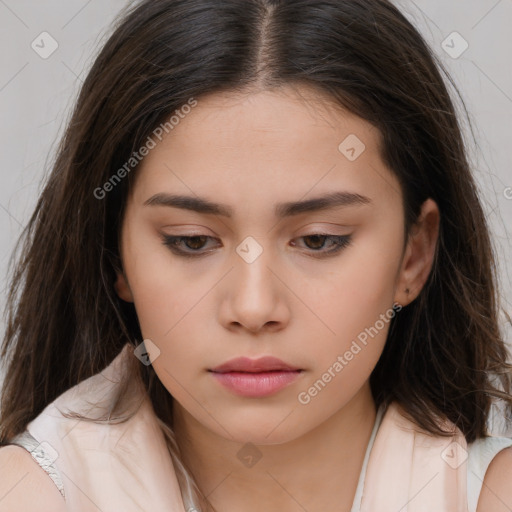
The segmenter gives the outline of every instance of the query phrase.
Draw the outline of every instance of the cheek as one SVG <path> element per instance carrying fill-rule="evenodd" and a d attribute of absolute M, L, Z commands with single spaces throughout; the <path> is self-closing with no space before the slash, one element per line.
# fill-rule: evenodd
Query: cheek
<path fill-rule="evenodd" d="M 366 382 L 382 354 L 392 319 L 399 313 L 392 308 L 396 277 L 401 258 L 402 236 L 398 229 L 375 226 L 360 233 L 351 250 L 341 257 L 335 271 L 331 268 L 324 278 L 324 286 L 311 287 L 314 292 L 308 297 L 315 310 L 329 328 L 324 330 L 315 352 L 315 363 L 310 377 L 301 390 L 302 394 L 298 398 L 300 403 L 309 408 L 311 413 L 322 415 L 326 411 L 333 411 L 347 402 Z"/>
<path fill-rule="evenodd" d="M 347 265 L 347 271 L 338 273 L 339 286 L 331 288 L 329 293 L 319 298 L 318 306 L 322 303 L 323 307 L 318 309 L 331 332 L 324 330 L 327 334 L 318 337 L 311 373 L 301 388 L 297 398 L 298 403 L 307 408 L 309 414 L 318 418 L 325 418 L 350 401 L 368 380 L 383 351 L 392 319 L 398 314 L 392 307 L 393 280 L 387 276 L 393 274 L 394 266 L 380 263 L 372 267 L 371 271 L 365 270 L 365 261 L 360 259 L 353 266 Z"/>
<path fill-rule="evenodd" d="M 190 384 L 204 369 L 205 354 L 211 353 L 211 337 L 200 320 L 210 313 L 205 308 L 208 302 L 207 297 L 208 291 L 214 287 L 218 277 L 200 271 L 200 265 L 195 264 L 193 273 L 184 267 L 188 264 L 178 261 L 158 239 L 148 239 L 144 242 L 135 244 L 128 258 L 126 271 L 134 297 L 135 307 L 143 338 L 151 340 L 159 349 L 158 357 L 153 360 L 153 366 L 158 377 L 173 396 L 180 397 L 184 388 L 191 388 Z"/>
<path fill-rule="evenodd" d="M 124 261 L 126 273 L 133 297 L 143 337 L 163 341 L 178 322 L 198 303 L 208 287 L 208 282 L 214 280 L 210 277 L 187 271 L 182 263 L 163 244 L 158 234 L 147 228 L 139 228 L 134 222 L 131 232 L 126 234 L 124 241 L 125 256 Z"/>
<path fill-rule="evenodd" d="M 402 238 L 398 230 L 381 230 L 377 227 L 367 228 L 367 232 L 359 232 L 351 247 L 340 257 L 338 262 L 330 267 L 317 286 L 310 286 L 307 301 L 329 329 L 325 329 L 326 338 L 332 340 L 335 345 L 345 344 L 373 325 L 392 307 L 398 270 L 401 256 Z"/>

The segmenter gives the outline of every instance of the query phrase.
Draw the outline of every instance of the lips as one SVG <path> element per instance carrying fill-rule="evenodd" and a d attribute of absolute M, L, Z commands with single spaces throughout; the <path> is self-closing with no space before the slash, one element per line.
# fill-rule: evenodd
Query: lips
<path fill-rule="evenodd" d="M 221 365 L 209 370 L 216 381 L 231 392 L 244 397 L 257 398 L 261 398 L 276 394 L 276 393 L 295 382 L 300 378 L 303 370 L 288 364 L 279 359 L 273 357 L 267 356 L 255 360 L 243 357 L 233 359 Z"/>
<path fill-rule="evenodd" d="M 243 357 L 233 359 L 210 370 L 215 373 L 243 372 L 246 373 L 256 373 L 284 371 L 294 372 L 301 370 L 298 368 L 287 364 L 275 357 L 266 356 L 255 360 L 249 358 Z"/>

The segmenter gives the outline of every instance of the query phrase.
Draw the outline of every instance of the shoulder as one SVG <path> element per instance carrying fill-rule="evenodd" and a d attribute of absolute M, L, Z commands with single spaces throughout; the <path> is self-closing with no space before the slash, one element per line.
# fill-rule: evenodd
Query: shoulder
<path fill-rule="evenodd" d="M 45 471 L 40 467 L 27 450 L 19 446 L 9 445 L 0 448 L 0 512 L 62 512 L 66 511 L 65 502 L 54 483 Z"/>
<path fill-rule="evenodd" d="M 477 512 L 509 512 L 512 508 L 512 447 L 508 447 L 500 451 L 492 460 L 486 472 L 481 491 L 478 503 Z"/>

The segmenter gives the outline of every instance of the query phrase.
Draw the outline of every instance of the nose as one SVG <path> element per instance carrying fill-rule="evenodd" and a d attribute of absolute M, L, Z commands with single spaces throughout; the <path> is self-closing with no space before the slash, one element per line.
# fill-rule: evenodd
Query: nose
<path fill-rule="evenodd" d="M 290 317 L 290 312 L 284 277 L 280 275 L 276 264 L 272 265 L 270 251 L 264 250 L 259 257 L 250 263 L 234 254 L 234 268 L 228 275 L 222 290 L 223 298 L 220 313 L 220 321 L 229 330 L 244 329 L 254 334 L 261 331 L 274 332 L 282 329 L 288 324 Z"/>

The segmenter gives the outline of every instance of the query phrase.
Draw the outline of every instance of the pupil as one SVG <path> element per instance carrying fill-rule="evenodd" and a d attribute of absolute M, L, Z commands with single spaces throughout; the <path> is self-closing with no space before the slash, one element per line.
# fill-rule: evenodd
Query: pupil
<path fill-rule="evenodd" d="M 312 248 L 317 248 L 322 247 L 323 243 L 323 239 L 325 238 L 325 235 L 311 235 L 304 238 L 307 239 L 312 239 L 317 241 L 317 242 L 321 241 L 322 242 L 318 245 L 314 243 Z M 309 245 L 311 244 L 306 244 Z"/>
<path fill-rule="evenodd" d="M 195 237 L 190 237 L 190 238 L 187 243 L 188 247 L 192 249 L 200 249 L 204 242 L 204 240 L 202 244 L 200 240 L 199 243 L 198 240 L 203 239 L 205 238 L 203 237 L 205 236 L 193 236 Z M 199 244 L 199 248 L 197 245 L 198 242 Z"/>

